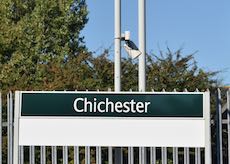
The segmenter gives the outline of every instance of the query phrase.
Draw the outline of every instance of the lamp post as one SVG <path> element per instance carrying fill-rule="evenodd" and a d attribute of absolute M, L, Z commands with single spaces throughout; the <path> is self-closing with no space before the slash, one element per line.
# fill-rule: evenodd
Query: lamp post
<path fill-rule="evenodd" d="M 139 49 L 141 52 L 142 53 L 139 58 L 139 75 L 138 80 L 139 88 L 139 92 L 145 92 L 146 88 L 146 69 L 145 71 L 146 65 L 146 44 L 145 46 L 146 38 L 146 14 L 145 12 L 146 8 L 146 4 L 145 0 L 138 0 L 138 31 L 139 45 Z M 139 150 L 139 163 L 144 164 L 146 163 L 146 156 L 145 149 L 144 147 L 140 147 Z"/>
<path fill-rule="evenodd" d="M 115 68 L 114 77 L 114 82 L 115 92 L 120 92 L 121 88 L 121 0 L 115 0 L 115 24 L 114 33 L 115 37 L 114 44 L 115 44 L 114 49 L 115 53 L 114 51 L 115 56 L 114 54 L 115 65 L 114 70 Z"/>
<path fill-rule="evenodd" d="M 115 40 L 114 41 L 115 46 L 114 47 L 114 58 L 115 62 L 114 71 L 114 88 L 115 92 L 120 92 L 121 90 L 121 0 L 117 0 L 113 1 L 115 2 L 115 13 L 114 36 Z M 115 164 L 122 164 L 122 149 L 120 148 L 115 148 Z M 112 164 L 112 147 L 110 147 L 109 150 L 109 163 Z M 118 135 L 120 135 L 119 133 Z"/>
<path fill-rule="evenodd" d="M 146 65 L 146 43 L 146 13 L 145 15 L 146 5 L 145 0 L 139 0 L 138 3 L 138 27 L 139 49 L 142 54 L 140 55 L 139 60 L 139 81 L 138 79 L 139 85 L 139 91 L 141 92 L 145 92 L 146 88 L 146 69 L 145 71 Z"/>
<path fill-rule="evenodd" d="M 138 57 L 140 54 L 139 61 L 139 91 L 143 93 L 146 89 L 146 75 L 145 71 L 146 59 L 145 53 L 146 55 L 146 48 L 145 44 L 146 40 L 145 23 L 146 23 L 145 16 L 145 11 L 146 5 L 145 0 L 139 0 L 138 3 L 138 17 L 139 45 L 139 50 L 135 52 L 136 51 L 132 51 L 139 54 Z M 115 92 L 120 92 L 121 90 L 121 0 L 115 0 L 115 18 L 114 33 L 115 37 L 114 44 L 115 44 L 114 49 L 114 58 L 115 62 L 114 75 L 114 87 Z M 122 164 L 122 149 L 120 148 L 115 148 L 115 164 Z M 145 162 L 145 148 L 141 147 L 139 151 L 140 151 L 140 163 L 144 164 Z M 110 157 L 109 161 L 111 164 L 112 160 L 112 149 L 110 146 L 109 151 Z M 124 48 L 127 50 L 127 47 Z"/>

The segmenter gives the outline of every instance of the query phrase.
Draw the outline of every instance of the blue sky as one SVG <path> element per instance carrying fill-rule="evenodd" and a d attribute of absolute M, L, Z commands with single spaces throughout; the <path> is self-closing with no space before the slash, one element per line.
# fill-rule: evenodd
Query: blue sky
<path fill-rule="evenodd" d="M 198 66 L 208 71 L 224 71 L 218 77 L 223 79 L 224 84 L 230 84 L 230 9 L 230 0 L 172 0 L 146 0 L 147 7 L 146 10 L 146 44 L 147 52 L 153 52 L 158 55 L 159 50 L 165 50 L 166 46 L 173 50 L 183 48 L 183 54 L 187 55 L 192 53 L 198 51 L 195 55 L 195 59 L 198 63 Z M 86 44 L 90 51 L 95 51 L 98 55 L 105 48 L 109 48 L 111 45 L 111 54 L 113 57 L 114 19 L 114 0 L 88 0 L 89 21 L 81 34 L 85 37 Z M 138 44 L 138 0 L 122 0 L 122 31 L 129 30 L 131 33 L 131 39 Z"/>

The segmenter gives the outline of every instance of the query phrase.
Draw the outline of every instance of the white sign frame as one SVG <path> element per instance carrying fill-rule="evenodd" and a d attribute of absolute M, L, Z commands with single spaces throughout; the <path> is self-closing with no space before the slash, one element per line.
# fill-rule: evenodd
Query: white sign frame
<path fill-rule="evenodd" d="M 69 117 L 65 119 L 58 117 L 47 118 L 37 117 L 34 121 L 34 117 L 30 117 L 24 118 L 20 115 L 21 109 L 21 94 L 26 92 L 16 91 L 15 94 L 15 106 L 14 129 L 14 164 L 17 164 L 19 153 L 19 144 L 28 141 L 27 145 L 35 140 L 30 141 L 29 137 L 23 139 L 20 136 L 20 128 L 37 121 L 37 123 L 32 124 L 37 128 L 41 130 L 33 135 L 44 132 L 53 135 L 49 131 L 49 129 L 45 130 L 40 128 L 44 126 L 39 127 L 40 121 L 45 123 L 50 122 L 51 126 L 48 128 L 53 128 L 53 125 L 59 122 L 62 122 L 64 126 L 69 125 L 68 120 L 75 123 L 74 124 L 90 122 L 90 124 L 85 126 L 89 127 L 93 125 L 93 124 L 98 125 L 113 125 L 118 124 L 119 130 L 128 135 L 127 131 L 124 130 L 127 128 L 122 128 L 122 125 L 128 125 L 129 129 L 131 124 L 135 124 L 135 120 L 140 120 L 143 125 L 140 125 L 139 129 L 143 129 L 139 136 L 135 137 L 131 139 L 129 137 L 117 138 L 118 136 L 112 137 L 119 132 L 112 133 L 112 131 L 109 131 L 110 136 L 113 141 L 117 139 L 117 141 L 123 141 L 125 142 L 111 144 L 103 142 L 106 141 L 103 137 L 98 144 L 92 144 L 96 142 L 92 142 L 88 145 L 86 143 L 89 138 L 79 137 L 81 139 L 82 145 L 78 145 L 77 142 L 74 144 L 67 143 L 63 145 L 71 146 L 75 145 L 80 146 L 146 146 L 167 147 L 205 147 L 205 162 L 208 164 L 211 159 L 211 143 L 210 120 L 210 96 L 209 92 L 198 92 L 203 94 L 203 118 L 138 118 L 101 118 L 77 118 L 79 119 Z M 165 144 L 162 142 L 154 142 L 156 141 L 160 141 L 163 135 L 167 135 L 166 130 L 160 130 L 160 135 L 156 135 L 153 139 L 152 145 L 149 145 L 149 143 L 144 143 L 141 141 L 136 142 L 138 137 L 143 137 L 146 131 L 143 127 L 151 123 L 155 123 L 148 128 L 158 129 L 162 129 L 165 123 L 168 125 L 172 125 L 172 122 L 176 123 L 174 128 L 179 126 L 182 124 L 186 125 L 190 128 L 194 128 L 195 130 L 199 132 L 199 135 L 204 135 L 202 140 L 198 138 L 200 145 L 196 143 L 191 143 L 191 145 L 186 145 L 187 140 L 183 140 L 180 138 L 178 138 L 178 143 L 182 142 L 184 143 L 176 145 L 168 138 L 162 138 L 171 142 L 171 144 Z M 145 92 L 145 94 L 198 94 L 195 92 Z M 57 146 L 61 144 L 56 144 L 52 141 L 56 142 L 53 137 L 45 136 L 49 138 L 49 139 L 45 145 L 43 141 L 38 145 Z M 132 93 L 136 93 L 141 94 L 140 92 L 117 92 L 120 94 Z M 172 136 L 172 133 L 170 133 L 172 139 L 177 137 L 179 132 L 177 130 L 176 136 Z M 73 138 L 68 138 L 68 141 L 74 142 L 75 137 Z M 26 130 L 31 130 L 30 125 L 23 129 Z M 88 136 L 90 133 L 90 128 L 85 131 Z M 133 136 L 135 136 L 132 130 L 128 132 Z M 145 141 L 150 141 L 152 138 L 145 138 Z M 191 136 L 188 129 L 187 133 L 188 133 L 187 137 Z M 41 93 L 54 93 L 52 92 L 47 92 L 41 91 Z M 100 92 L 86 92 L 89 93 L 102 93 Z M 117 93 L 115 92 L 101 92 L 104 93 Z M 200 125 L 205 126 L 199 129 Z M 78 129 L 83 131 L 85 127 L 84 126 L 83 129 Z M 23 135 L 27 133 L 22 131 Z M 196 123 L 198 126 L 193 127 Z M 153 133 L 149 133 L 147 134 L 153 135 Z M 62 134 L 67 134 L 67 131 L 64 133 Z M 62 138 L 67 136 L 63 135 Z M 101 134 L 104 131 L 100 131 Z M 136 144 L 130 144 L 134 142 Z M 174 141 L 177 142 L 176 138 Z M 188 139 L 191 141 L 191 138 Z M 76 122 L 73 120 L 77 120 Z M 134 125 L 137 126 L 138 124 Z"/>

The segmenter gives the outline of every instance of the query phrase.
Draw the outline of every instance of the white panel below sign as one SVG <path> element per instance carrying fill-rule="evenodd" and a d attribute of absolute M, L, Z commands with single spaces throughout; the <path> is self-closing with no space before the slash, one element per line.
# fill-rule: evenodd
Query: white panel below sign
<path fill-rule="evenodd" d="M 86 118 L 82 119 L 76 118 L 71 119 L 69 118 L 19 118 L 19 145 L 35 145 L 70 146 L 146 146 L 169 147 L 205 147 L 205 121 L 202 119 L 151 119 L 143 119 L 131 118 L 127 119 L 99 118 L 101 119 L 93 118 Z"/>

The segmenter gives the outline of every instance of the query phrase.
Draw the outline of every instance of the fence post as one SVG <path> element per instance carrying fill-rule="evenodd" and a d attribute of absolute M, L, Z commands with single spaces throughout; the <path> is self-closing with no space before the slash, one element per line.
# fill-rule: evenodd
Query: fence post
<path fill-rule="evenodd" d="M 155 164 L 156 162 L 156 147 L 150 147 L 150 160 L 151 164 Z"/>
<path fill-rule="evenodd" d="M 109 147 L 108 150 L 108 164 L 113 164 L 113 151 L 112 147 Z"/>
<path fill-rule="evenodd" d="M 146 151 L 145 147 L 139 147 L 139 163 L 142 164 L 146 164 Z"/>
<path fill-rule="evenodd" d="M 228 126 L 227 124 L 228 132 L 228 163 L 230 164 L 230 89 L 228 89 L 227 94 L 227 114 Z"/>
<path fill-rule="evenodd" d="M 31 164 L 35 164 L 35 147 L 34 146 L 30 146 L 29 149 L 29 163 Z M 41 157 L 42 159 L 42 156 Z"/>
<path fill-rule="evenodd" d="M 40 160 L 41 164 L 46 164 L 46 146 L 41 146 L 40 149 Z"/>
<path fill-rule="evenodd" d="M 7 111 L 8 119 L 8 125 L 7 129 L 8 133 L 8 164 L 12 164 L 13 162 L 13 101 L 12 92 L 9 92 L 7 97 L 7 101 L 8 113 Z"/>
<path fill-rule="evenodd" d="M 108 164 L 113 164 L 113 147 L 109 146 L 111 147 L 108 147 Z M 110 88 L 108 88 L 108 92 L 111 92 L 113 90 Z"/>
<path fill-rule="evenodd" d="M 128 164 L 134 164 L 134 151 L 133 147 L 130 147 L 129 145 L 128 150 Z M 132 92 L 132 89 L 131 89 L 128 91 Z"/>
<path fill-rule="evenodd" d="M 178 164 L 178 148 L 177 147 L 173 147 L 173 164 Z"/>
<path fill-rule="evenodd" d="M 79 160 L 80 162 L 79 157 L 79 147 L 78 146 L 74 146 L 74 164 L 79 164 Z"/>
<path fill-rule="evenodd" d="M 205 112 L 204 111 L 205 123 L 205 164 L 211 164 L 212 162 L 211 141 L 211 129 L 210 112 L 210 93 L 208 89 L 205 93 L 205 99 L 207 100 L 203 102 L 207 102 L 206 107 L 204 110 Z"/>
<path fill-rule="evenodd" d="M 90 148 L 91 147 L 87 146 L 85 148 L 85 164 L 90 164 Z"/>
<path fill-rule="evenodd" d="M 0 92 L 0 163 L 2 164 L 2 142 L 3 144 L 2 139 L 2 95 Z"/>
<path fill-rule="evenodd" d="M 67 146 L 63 146 L 63 164 L 68 164 L 68 147 Z"/>
<path fill-rule="evenodd" d="M 19 162 L 20 164 L 24 164 L 24 148 L 25 147 L 21 146 L 19 148 Z"/>
<path fill-rule="evenodd" d="M 185 164 L 189 164 L 190 163 L 189 152 L 189 147 L 185 147 L 184 150 L 184 162 Z"/>
<path fill-rule="evenodd" d="M 219 88 L 218 87 L 216 99 L 217 101 L 216 116 L 217 120 L 216 118 L 216 125 L 217 143 L 216 141 L 217 145 L 216 145 L 217 147 L 217 164 L 223 164 L 222 149 L 222 115 L 221 100 L 221 92 Z"/>
<path fill-rule="evenodd" d="M 173 164 L 178 164 L 178 147 L 173 147 Z M 173 92 L 177 92 L 176 88 L 174 88 Z"/>
<path fill-rule="evenodd" d="M 51 148 L 51 152 L 52 156 L 51 154 L 52 158 L 52 164 L 57 164 L 57 147 L 56 146 L 52 146 Z"/>
<path fill-rule="evenodd" d="M 133 150 L 134 152 L 133 147 L 128 147 L 128 164 L 134 164 L 134 153 Z"/>
<path fill-rule="evenodd" d="M 167 164 L 167 147 L 163 147 L 161 148 L 162 160 L 162 164 Z"/>
<path fill-rule="evenodd" d="M 102 163 L 101 158 L 101 148 L 102 147 L 98 146 L 96 148 L 96 164 L 101 164 Z"/>
<path fill-rule="evenodd" d="M 184 150 L 184 162 L 185 164 L 189 164 L 190 161 L 189 156 L 189 147 L 185 147 Z M 188 92 L 188 91 L 185 87 L 184 92 Z"/>
<path fill-rule="evenodd" d="M 199 147 L 198 147 L 196 148 L 195 149 L 195 164 L 200 164 L 201 163 L 201 159 L 200 154 L 201 152 Z"/>
<path fill-rule="evenodd" d="M 13 156 L 14 160 L 13 158 L 13 164 L 18 164 L 19 162 L 18 158 L 19 160 L 19 132 L 18 134 L 19 130 L 18 132 L 19 126 L 18 119 L 19 119 L 20 99 L 19 101 L 20 97 L 20 93 L 21 92 L 17 91 L 15 93 L 15 101 L 14 112 L 15 110 L 14 115 L 14 142 L 13 146 L 14 146 L 13 152 L 14 152 Z"/>

